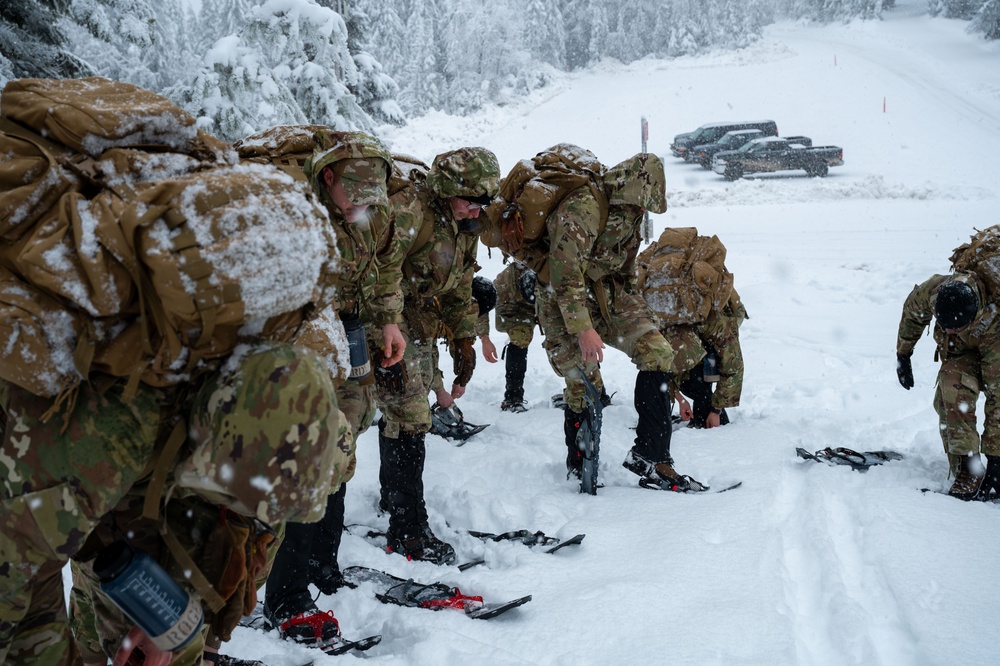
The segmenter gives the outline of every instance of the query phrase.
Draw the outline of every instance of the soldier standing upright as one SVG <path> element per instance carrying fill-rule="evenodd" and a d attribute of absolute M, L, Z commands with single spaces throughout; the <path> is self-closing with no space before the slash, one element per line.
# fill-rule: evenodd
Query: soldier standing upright
<path fill-rule="evenodd" d="M 454 548 L 432 534 L 424 500 L 423 471 L 425 456 L 425 436 L 432 424 L 428 394 L 433 385 L 437 356 L 433 353 L 439 331 L 445 334 L 454 362 L 454 379 L 449 396 L 454 399 L 461 397 L 477 363 L 474 348 L 477 312 L 473 307 L 472 285 L 476 266 L 480 211 L 498 193 L 499 169 L 494 153 L 482 148 L 463 148 L 436 156 L 428 173 L 389 198 L 395 227 L 395 259 L 402 262 L 405 309 L 401 328 L 408 344 L 401 364 L 394 373 L 376 372 L 377 400 L 384 417 L 379 421 L 381 504 L 389 513 L 388 548 L 410 558 L 448 564 L 455 560 Z"/>

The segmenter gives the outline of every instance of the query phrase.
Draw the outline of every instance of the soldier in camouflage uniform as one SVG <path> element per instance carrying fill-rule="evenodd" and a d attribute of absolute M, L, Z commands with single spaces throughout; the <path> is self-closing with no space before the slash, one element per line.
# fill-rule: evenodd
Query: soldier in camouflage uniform
<path fill-rule="evenodd" d="M 587 185 L 565 196 L 546 219 L 545 239 L 548 244 L 548 283 L 539 279 L 540 288 L 536 292 L 539 320 L 546 337 L 544 343 L 551 366 L 565 381 L 565 424 L 568 472 L 579 475 L 582 463 L 576 435 L 584 416 L 586 389 L 584 377 L 596 387 L 604 386 L 598 374 L 598 365 L 603 359 L 605 341 L 630 356 L 639 370 L 636 380 L 634 402 L 639 418 L 634 445 L 623 465 L 641 476 L 684 488 L 688 482 L 674 470 L 670 450 L 671 421 L 670 372 L 676 354 L 657 328 L 655 317 L 636 290 L 637 272 L 634 264 L 641 239 L 641 223 L 646 210 L 658 213 L 666 211 L 665 180 L 662 161 L 653 154 L 639 154 L 604 172 L 602 185 L 607 197 L 606 221 L 600 203 Z"/>
<path fill-rule="evenodd" d="M 405 306 L 402 329 L 408 343 L 402 363 L 391 372 L 376 373 L 377 400 L 384 417 L 379 421 L 381 504 L 389 513 L 388 545 L 391 550 L 413 558 L 441 563 L 455 561 L 454 548 L 437 538 L 429 528 L 422 479 L 425 454 L 425 435 L 432 425 L 428 393 L 432 389 L 437 362 L 434 354 L 439 323 L 449 344 L 454 363 L 455 378 L 449 395 L 453 400 L 462 396 L 475 368 L 476 311 L 471 309 L 473 276 L 476 270 L 479 213 L 499 191 L 499 168 L 494 154 L 482 148 L 463 148 L 437 156 L 427 175 L 391 196 L 390 204 L 396 228 L 394 253 L 403 266 Z"/>
<path fill-rule="evenodd" d="M 314 188 L 327 208 L 334 226 L 340 258 L 327 307 L 300 331 L 296 343 L 323 351 L 321 331 L 339 327 L 338 318 L 351 328 L 360 311 L 365 321 L 381 327 L 384 346 L 395 349 L 392 355 L 400 359 L 405 344 L 396 324 L 402 307 L 398 272 L 386 269 L 376 273 L 372 267 L 377 249 L 386 247 L 390 232 L 387 211 L 386 181 L 390 162 L 389 154 L 375 138 L 363 133 L 321 131 L 316 135 L 317 151 L 309 172 Z M 371 380 L 364 382 L 353 367 L 350 380 L 339 368 L 332 375 L 341 412 L 340 444 L 345 457 L 339 472 L 339 489 L 327 498 L 326 511 L 319 523 L 289 523 L 268 580 L 265 607 L 282 636 L 305 644 L 336 640 L 340 632 L 331 612 L 318 610 L 308 589 L 310 582 L 331 595 L 342 581 L 336 557 L 342 533 L 346 482 L 354 475 L 356 436 L 370 426 L 375 412 Z M 89 566 L 75 566 L 71 613 L 74 633 L 87 663 L 103 663 L 102 641 L 107 644 L 109 636 L 122 636 L 125 619 L 97 587 L 97 580 Z M 201 655 L 189 648 L 174 658 L 177 664 L 197 663 Z M 210 633 L 206 640 L 206 660 L 222 641 Z M 320 181 L 320 174 L 328 165 L 333 186 Z"/>
<path fill-rule="evenodd" d="M 391 249 L 392 225 L 388 213 L 387 183 L 392 170 L 391 156 L 378 139 L 365 133 L 320 130 L 315 137 L 315 151 L 304 167 L 307 179 L 327 209 L 335 231 L 341 260 L 336 278 L 336 296 L 331 308 L 350 330 L 360 323 L 378 330 L 379 363 L 384 367 L 400 362 L 406 345 L 399 328 L 403 303 L 399 263 L 385 257 Z M 329 499 L 324 519 L 314 524 L 290 524 L 267 581 L 265 614 L 286 638 L 308 643 L 318 637 L 326 641 L 337 635 L 337 623 L 329 612 L 318 611 L 308 587 L 311 582 L 325 594 L 331 594 L 343 584 L 337 559 L 344 523 L 345 484 Z M 353 368 L 350 380 L 336 382 L 337 398 L 351 431 L 350 441 L 352 458 L 357 437 L 371 425 L 375 411 L 373 380 L 363 367 Z M 361 337 L 355 349 L 366 349 L 362 330 Z"/>
<path fill-rule="evenodd" d="M 677 382 L 681 419 L 689 422 L 689 427 L 710 428 L 728 424 L 729 420 L 726 408 L 739 406 L 743 383 L 744 369 L 742 353 L 738 335 L 740 326 L 748 315 L 734 289 L 732 295 L 721 311 L 713 311 L 705 321 L 697 324 L 665 326 L 659 329 L 676 353 L 671 373 Z M 706 379 L 705 368 L 706 357 L 711 360 L 718 379 Z M 694 408 L 687 402 L 683 395 L 693 398 Z M 712 386 L 713 380 L 718 382 L 714 392 Z"/>
<path fill-rule="evenodd" d="M 496 278 L 494 282 L 498 293 L 498 302 L 496 316 L 496 326 L 498 331 L 507 333 L 510 342 L 504 347 L 505 371 L 505 391 L 501 406 L 501 410 L 519 413 L 527 411 L 524 396 L 524 380 L 527 368 L 527 354 L 537 323 L 535 308 L 535 286 L 537 279 L 534 271 L 515 262 L 507 266 Z"/>
<path fill-rule="evenodd" d="M 269 537 L 265 526 L 291 520 L 316 520 L 322 515 L 329 492 L 349 473 L 345 442 L 337 443 L 342 426 L 327 362 L 316 353 L 286 344 L 263 342 L 234 355 L 222 370 L 208 370 L 184 384 L 163 389 L 95 373 L 75 389 L 73 401 L 39 397 L 15 385 L 3 383 L 0 400 L 6 424 L 0 451 L 0 466 L 4 470 L 0 510 L 0 661 L 6 664 L 80 664 L 81 658 L 69 636 L 61 571 L 70 557 L 92 557 L 112 540 L 126 538 L 154 555 L 194 598 L 206 599 L 206 630 L 183 651 L 200 660 L 205 633 L 231 631 L 232 613 L 242 613 L 251 568 L 220 569 L 196 550 L 188 554 L 206 577 L 209 586 L 189 583 L 190 566 L 178 565 L 178 553 L 159 540 L 161 520 L 143 516 L 142 503 L 149 492 L 158 500 L 166 487 L 176 499 L 165 506 L 168 515 L 190 499 L 226 508 L 222 522 L 216 507 L 212 522 L 253 535 L 243 550 L 257 558 Z M 152 664 L 165 655 L 134 627 L 119 654 L 123 657 L 140 648 Z M 202 549 L 211 545 L 215 532 L 193 537 Z M 122 521 L 123 510 L 138 503 L 141 509 Z M 229 598 L 207 598 L 219 594 L 223 582 Z M 168 452 L 173 441 L 180 445 L 180 452 Z M 163 512 L 153 499 L 153 517 Z M 167 520 L 168 533 L 179 522 Z"/>
<path fill-rule="evenodd" d="M 953 275 L 935 275 L 913 289 L 905 301 L 897 338 L 897 375 L 902 386 L 908 390 L 914 386 L 911 357 L 917 342 L 934 317 L 933 335 L 937 345 L 934 358 L 941 361 L 934 399 L 934 407 L 939 417 L 939 431 L 955 478 L 948 494 L 961 499 L 972 499 L 981 491 L 1000 491 L 1000 407 L 996 390 L 1000 383 L 1000 317 L 997 304 L 990 300 L 981 280 L 973 273 L 957 273 Z M 976 405 L 981 391 L 986 395 L 984 429 L 981 439 L 976 424 Z M 984 470 L 980 457 L 980 451 L 986 455 L 988 467 Z"/>

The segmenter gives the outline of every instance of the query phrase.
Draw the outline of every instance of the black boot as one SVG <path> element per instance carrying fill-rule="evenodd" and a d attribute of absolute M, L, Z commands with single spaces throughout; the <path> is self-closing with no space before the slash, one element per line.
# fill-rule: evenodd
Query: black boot
<path fill-rule="evenodd" d="M 380 421 L 379 439 L 381 464 L 379 473 L 383 501 L 389 513 L 389 528 L 387 532 L 387 545 L 389 550 L 403 555 L 410 559 L 428 561 L 440 564 L 449 564 L 455 561 L 455 551 L 450 545 L 437 538 L 430 530 L 424 501 L 422 477 L 425 458 L 424 434 L 401 432 L 399 438 L 393 439 L 384 435 L 384 423 Z"/>
<path fill-rule="evenodd" d="M 264 615 L 281 637 L 299 643 L 312 645 L 333 643 L 340 637 L 340 627 L 332 613 L 318 610 L 309 590 L 310 576 L 304 576 L 302 572 L 314 570 L 311 562 L 314 544 L 319 541 L 320 523 L 288 523 L 285 527 L 285 538 L 279 549 L 267 580 L 264 599 Z M 327 499 L 327 512 L 338 503 L 336 497 L 340 494 L 340 506 L 343 507 L 343 493 L 336 493 Z M 332 563 L 338 574 L 336 555 L 335 550 L 332 554 Z M 340 530 L 343 531 L 344 516 L 342 511 L 339 516 Z"/>
<path fill-rule="evenodd" d="M 522 348 L 511 343 L 507 345 L 504 352 L 506 385 L 504 397 L 501 406 L 501 410 L 519 413 L 528 411 L 524 401 L 524 382 L 527 366 L 527 348 Z"/>
<path fill-rule="evenodd" d="M 988 498 L 1000 498 L 1000 456 L 988 455 L 985 456 L 987 461 L 986 475 L 982 483 L 980 490 L 981 495 Z"/>
<path fill-rule="evenodd" d="M 567 478 L 574 477 L 578 479 L 582 478 L 582 471 L 583 457 L 577 441 L 577 435 L 580 429 L 581 424 L 585 417 L 583 413 L 573 412 L 567 407 L 564 411 L 564 428 L 565 442 L 567 449 L 566 465 L 567 469 Z"/>

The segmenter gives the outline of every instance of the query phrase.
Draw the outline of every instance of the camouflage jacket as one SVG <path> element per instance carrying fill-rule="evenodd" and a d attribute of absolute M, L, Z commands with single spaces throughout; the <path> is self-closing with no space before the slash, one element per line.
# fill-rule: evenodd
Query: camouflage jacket
<path fill-rule="evenodd" d="M 374 323 L 378 327 L 402 321 L 403 297 L 401 290 L 401 265 L 393 259 L 393 225 L 386 208 L 373 206 L 369 209 L 371 213 L 368 225 L 349 223 L 335 206 L 328 204 L 327 208 L 336 234 L 339 253 L 341 257 L 335 282 L 337 291 L 333 301 L 337 313 L 349 312 L 359 305 L 363 320 Z"/>
<path fill-rule="evenodd" d="M 404 278 L 402 290 L 408 315 L 423 312 L 427 314 L 436 313 L 452 339 L 476 336 L 477 309 L 473 308 L 472 283 L 477 266 L 478 235 L 461 233 L 449 207 L 441 199 L 437 199 L 424 184 L 419 183 L 391 195 L 390 203 L 395 231 L 391 252 L 378 260 L 401 266 Z M 415 247 L 424 218 L 433 219 L 433 231 L 428 241 L 421 247 Z M 428 339 L 434 336 L 434 331 L 414 330 L 410 334 L 421 339 Z"/>
<path fill-rule="evenodd" d="M 695 326 L 699 336 L 705 345 L 718 353 L 720 378 L 712 397 L 712 406 L 717 409 L 739 406 L 744 378 L 744 362 L 739 337 L 739 328 L 746 317 L 746 310 L 737 297 L 732 299 L 723 307 L 721 312 L 713 312 L 707 320 Z"/>
<path fill-rule="evenodd" d="M 602 222 L 598 203 L 588 188 L 583 187 L 564 198 L 546 220 L 546 231 L 549 241 L 548 271 L 550 288 L 558 295 L 561 312 L 569 333 L 576 334 L 593 326 L 587 305 L 588 292 L 593 297 L 593 282 L 610 280 L 630 291 L 634 291 L 637 275 L 634 261 L 638 252 L 641 236 L 642 210 L 634 206 L 613 205 L 609 209 L 606 224 L 602 230 Z"/>
<path fill-rule="evenodd" d="M 976 291 L 980 305 L 979 310 L 971 325 L 957 333 L 947 334 L 936 322 L 933 328 L 933 335 L 937 345 L 935 360 L 945 360 L 950 357 L 971 353 L 983 354 L 988 351 L 1000 351 L 1000 318 L 997 305 L 985 298 L 985 290 L 980 280 L 970 273 L 969 285 Z M 932 321 L 938 289 L 944 284 L 954 279 L 954 275 L 935 275 L 924 282 L 914 287 L 905 301 L 897 337 L 897 354 L 911 356 L 917 342 Z"/>

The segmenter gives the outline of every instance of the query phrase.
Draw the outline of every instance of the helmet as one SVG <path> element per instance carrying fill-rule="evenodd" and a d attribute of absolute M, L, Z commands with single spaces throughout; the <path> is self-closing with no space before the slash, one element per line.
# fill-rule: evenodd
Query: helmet
<path fill-rule="evenodd" d="M 497 159 L 491 151 L 480 147 L 466 147 L 438 155 L 435 159 L 427 176 L 427 185 L 436 197 L 441 198 L 460 197 L 486 205 L 499 193 L 500 171 Z"/>
<path fill-rule="evenodd" d="M 472 293 L 473 297 L 477 302 L 479 309 L 479 317 L 496 308 L 498 297 L 497 291 L 492 281 L 480 276 L 474 276 L 472 286 Z"/>
<path fill-rule="evenodd" d="M 392 171 L 392 160 L 389 152 L 378 138 L 363 132 L 342 132 L 322 128 L 314 134 L 314 152 L 306 161 L 303 168 L 307 178 L 324 203 L 332 205 L 325 187 L 318 181 L 323 170 L 329 165 L 340 175 L 348 198 L 354 205 L 388 205 L 387 185 Z"/>
<path fill-rule="evenodd" d="M 963 280 L 953 280 L 943 284 L 937 291 L 935 310 L 935 316 L 940 327 L 946 329 L 959 329 L 969 324 L 976 316 L 978 309 L 978 299 L 972 287 Z"/>
<path fill-rule="evenodd" d="M 605 175 L 603 180 L 610 205 L 634 205 L 655 213 L 662 213 L 666 211 L 665 178 L 663 162 L 657 155 L 649 153 L 639 153 L 611 168 Z"/>

